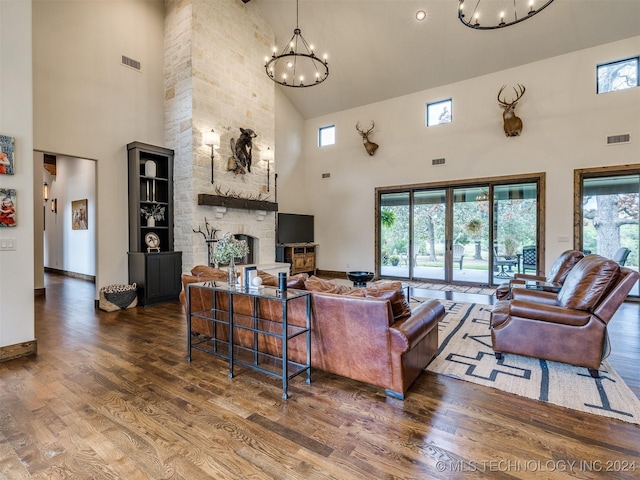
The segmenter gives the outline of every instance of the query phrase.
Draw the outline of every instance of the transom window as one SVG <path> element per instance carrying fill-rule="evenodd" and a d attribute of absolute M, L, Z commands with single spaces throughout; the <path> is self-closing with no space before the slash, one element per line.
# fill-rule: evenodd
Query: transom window
<path fill-rule="evenodd" d="M 597 65 L 597 94 L 604 93 L 636 87 L 638 86 L 638 70 L 640 57 L 634 57 L 613 62 Z"/>
<path fill-rule="evenodd" d="M 426 104 L 426 122 L 427 126 L 431 126 L 440 124 L 449 123 L 452 121 L 452 99 L 448 99 Z"/>
<path fill-rule="evenodd" d="M 319 147 L 322 147 L 335 144 L 335 125 L 329 125 L 331 126 L 319 127 L 318 142 Z"/>

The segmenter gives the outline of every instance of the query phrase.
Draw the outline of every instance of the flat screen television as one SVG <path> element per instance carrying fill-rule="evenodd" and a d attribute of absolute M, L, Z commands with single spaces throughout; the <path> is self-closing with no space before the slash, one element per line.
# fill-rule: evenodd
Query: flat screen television
<path fill-rule="evenodd" d="M 278 236 L 277 241 L 279 244 L 290 243 L 310 243 L 314 242 L 314 215 L 309 215 L 282 213 L 278 213 L 278 226 L 277 230 Z"/>

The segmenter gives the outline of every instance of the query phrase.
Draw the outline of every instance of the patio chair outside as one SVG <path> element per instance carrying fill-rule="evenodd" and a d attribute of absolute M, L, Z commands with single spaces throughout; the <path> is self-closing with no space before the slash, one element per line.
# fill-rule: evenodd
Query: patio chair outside
<path fill-rule="evenodd" d="M 531 270 L 534 271 L 534 274 L 537 274 L 537 251 L 535 245 L 531 245 L 527 246 L 524 246 L 522 250 L 522 273 L 526 273 L 527 270 Z"/>
<path fill-rule="evenodd" d="M 464 249 L 464 245 L 458 244 L 454 244 L 453 247 L 453 261 L 455 262 L 459 262 L 459 268 L 461 271 L 463 267 Z"/>

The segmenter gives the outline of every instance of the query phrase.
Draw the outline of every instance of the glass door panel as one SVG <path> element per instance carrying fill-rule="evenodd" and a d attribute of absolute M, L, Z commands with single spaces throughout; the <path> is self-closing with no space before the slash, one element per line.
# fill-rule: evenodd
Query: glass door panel
<path fill-rule="evenodd" d="M 635 270 L 638 270 L 638 252 L 640 247 L 639 214 L 640 175 L 623 175 L 605 177 L 587 178 L 583 179 L 582 194 L 582 235 L 581 244 L 585 253 L 594 253 L 609 258 L 614 258 L 620 248 L 628 248 L 630 251 L 625 261 L 620 263 Z M 637 283 L 629 294 L 633 296 L 639 296 Z"/>
<path fill-rule="evenodd" d="M 424 279 L 445 280 L 445 264 L 446 256 L 445 227 L 446 195 L 446 190 L 418 191 L 414 192 L 413 207 L 413 266 L 412 277 Z"/>
<path fill-rule="evenodd" d="M 405 192 L 380 194 L 380 254 L 379 263 L 381 276 L 409 278 L 410 268 L 410 233 L 411 225 L 410 192 Z"/>
<path fill-rule="evenodd" d="M 522 183 L 524 184 L 496 185 L 493 189 L 493 247 L 491 252 L 493 260 L 493 284 L 500 284 L 513 277 L 513 273 L 519 273 L 525 269 L 527 273 L 536 275 L 538 270 L 537 247 L 537 183 Z"/>
<path fill-rule="evenodd" d="M 480 283 L 487 284 L 489 280 L 488 269 L 488 256 L 487 251 L 489 228 L 489 186 L 475 186 L 474 187 L 454 188 L 453 193 L 453 208 L 451 260 L 452 264 L 452 281 Z"/>

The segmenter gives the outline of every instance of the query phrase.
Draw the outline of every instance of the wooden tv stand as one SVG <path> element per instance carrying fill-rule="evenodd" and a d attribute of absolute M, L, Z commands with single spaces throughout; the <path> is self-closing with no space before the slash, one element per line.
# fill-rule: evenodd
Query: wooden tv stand
<path fill-rule="evenodd" d="M 315 275 L 316 273 L 316 254 L 317 244 L 307 243 L 287 243 L 285 244 L 280 244 L 277 246 L 283 248 L 284 254 L 284 262 L 290 263 L 291 267 L 290 274 L 293 275 L 300 273 L 309 273 Z"/>

